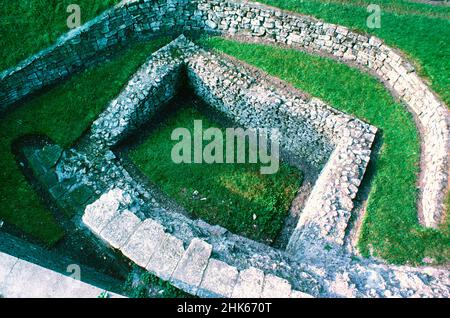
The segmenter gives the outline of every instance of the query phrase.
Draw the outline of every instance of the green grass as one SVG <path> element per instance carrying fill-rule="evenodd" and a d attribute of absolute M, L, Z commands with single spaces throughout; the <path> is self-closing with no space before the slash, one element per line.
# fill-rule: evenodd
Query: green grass
<path fill-rule="evenodd" d="M 308 0 L 260 0 L 259 2 L 278 7 L 295 12 L 314 16 L 325 21 L 346 26 L 364 33 L 372 34 L 384 39 L 388 45 L 399 48 L 409 56 L 418 67 L 421 75 L 427 77 L 431 82 L 431 87 L 439 94 L 446 104 L 450 106 L 450 47 L 449 43 L 450 35 L 450 7 L 440 7 L 398 0 L 384 0 L 342 1 L 334 0 L 330 1 Z M 368 3 L 381 3 L 382 14 L 381 19 L 381 29 L 369 29 L 366 24 L 368 14 L 366 9 Z M 416 14 L 410 14 L 413 9 Z"/>
<path fill-rule="evenodd" d="M 260 164 L 206 164 L 175 164 L 170 157 L 173 146 L 179 142 L 171 140 L 171 132 L 178 127 L 187 128 L 193 134 L 194 120 L 203 120 L 203 130 L 212 127 L 221 128 L 219 124 L 208 119 L 192 107 L 184 107 L 173 116 L 168 118 L 159 125 L 147 140 L 130 152 L 130 157 L 146 176 L 164 192 L 189 211 L 194 218 L 200 218 L 210 223 L 223 226 L 232 232 L 267 243 L 272 243 L 280 231 L 291 203 L 301 184 L 301 177 L 298 170 L 281 163 L 279 172 L 271 175 L 262 175 L 259 170 Z M 195 190 L 198 194 L 194 195 Z"/>
<path fill-rule="evenodd" d="M 68 5 L 74 3 L 80 6 L 82 24 L 93 18 L 106 9 L 117 3 L 119 0 L 78 0 L 75 2 L 71 0 L 26 0 L 16 1 L 0 0 L 0 70 L 13 66 L 22 60 L 54 43 L 57 38 L 70 30 L 67 26 L 67 19 L 71 13 L 66 12 Z"/>
<path fill-rule="evenodd" d="M 0 219 L 14 225 L 26 233 L 48 245 L 52 244 L 59 240 L 64 234 L 52 215 L 44 206 L 36 193 L 26 180 L 19 168 L 11 150 L 12 143 L 21 136 L 29 134 L 39 134 L 46 135 L 59 144 L 65 147 L 71 145 L 90 125 L 111 99 L 115 97 L 127 80 L 147 58 L 152 52 L 166 43 L 166 38 L 155 41 L 137 44 L 113 60 L 98 67 L 89 69 L 73 77 L 69 80 L 49 90 L 6 115 L 0 122 Z"/>
<path fill-rule="evenodd" d="M 395 102 L 390 94 L 377 80 L 366 74 L 333 60 L 311 55 L 295 50 L 283 49 L 264 45 L 246 44 L 218 38 L 203 38 L 201 44 L 224 52 L 253 65 L 325 101 L 336 108 L 367 121 L 380 129 L 382 147 L 377 160 L 369 165 L 367 176 L 374 176 L 358 246 L 364 256 L 374 255 L 395 263 L 420 263 L 424 257 L 430 257 L 441 263 L 450 260 L 450 234 L 448 222 L 439 230 L 427 229 L 418 224 L 416 207 L 417 193 L 415 185 L 419 168 L 419 137 L 412 117 L 406 110 L 404 106 Z"/>

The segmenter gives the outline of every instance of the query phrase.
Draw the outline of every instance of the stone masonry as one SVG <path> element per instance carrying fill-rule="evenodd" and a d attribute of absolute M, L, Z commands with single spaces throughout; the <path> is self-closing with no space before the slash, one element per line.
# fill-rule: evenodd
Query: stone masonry
<path fill-rule="evenodd" d="M 414 116 L 422 139 L 421 159 L 420 194 L 418 205 L 419 219 L 425 226 L 437 227 L 444 217 L 444 206 L 443 199 L 448 186 L 448 165 L 447 150 L 449 146 L 449 115 L 447 107 L 428 87 L 424 81 L 417 75 L 412 65 L 401 53 L 385 44 L 376 37 L 359 34 L 344 27 L 323 22 L 310 17 L 251 2 L 235 0 L 220 1 L 216 0 L 126 0 L 80 27 L 64 35 L 52 46 L 27 59 L 16 66 L 0 73 L 0 112 L 7 110 L 9 106 L 36 91 L 90 65 L 104 61 L 115 50 L 126 44 L 127 41 L 183 32 L 205 32 L 222 34 L 239 39 L 272 43 L 324 54 L 351 65 L 355 65 L 379 77 L 390 90 L 400 97 Z"/>
<path fill-rule="evenodd" d="M 341 185 L 335 188 L 329 178 L 344 176 L 343 171 L 354 171 L 346 177 L 361 181 L 376 128 L 326 106 L 321 102 L 294 91 L 285 92 L 265 80 L 255 81 L 253 72 L 225 57 L 205 51 L 182 36 L 152 55 L 93 125 L 88 139 L 75 149 L 63 151 L 54 145 L 29 155 L 40 160 L 30 165 L 37 176 L 44 176 L 53 173 L 64 197 L 72 198 L 73 189 L 88 188 L 90 204 L 70 199 L 67 203 L 75 205 L 74 210 L 83 210 L 81 222 L 106 244 L 120 252 L 138 265 L 187 292 L 204 297 L 410 297 L 448 297 L 450 293 L 449 271 L 442 269 L 386 265 L 371 259 L 356 259 L 339 247 L 341 236 L 348 220 L 348 214 L 341 211 L 346 199 L 351 204 L 358 187 L 349 181 L 347 189 Z M 161 96 L 171 96 L 177 75 L 167 76 L 171 65 L 180 65 L 172 69 L 174 74 L 185 68 L 193 90 L 213 106 L 244 125 L 261 124 L 272 124 L 270 105 L 252 97 L 248 92 L 260 91 L 271 98 L 281 100 L 276 104 L 285 111 L 280 129 L 290 137 L 291 122 L 300 121 L 321 139 L 312 138 L 310 146 L 317 147 L 317 139 L 332 147 L 328 160 L 312 192 L 297 228 L 286 251 L 279 250 L 231 233 L 220 227 L 210 225 L 201 220 L 192 220 L 163 206 L 127 171 L 109 148 L 124 138 L 144 121 L 149 120 L 162 100 Z M 103 125 L 103 117 L 120 114 L 122 121 L 112 121 L 116 125 Z M 323 216 L 316 212 L 327 205 L 339 212 Z M 130 97 L 139 92 L 148 94 L 143 100 L 155 100 L 155 104 Z M 300 147 L 291 147 L 292 151 L 299 151 L 309 143 L 299 138 Z M 218 89 L 222 82 L 227 84 L 227 95 Z M 151 89 L 152 85 L 167 87 L 169 95 L 162 89 Z M 311 112 L 316 112 L 318 120 L 311 120 Z M 331 244 L 332 250 L 326 251 L 323 244 Z M 255 111 L 244 113 L 248 107 L 255 107 Z M 41 178 L 41 183 L 53 178 Z M 135 85 L 138 77 L 142 85 Z"/>

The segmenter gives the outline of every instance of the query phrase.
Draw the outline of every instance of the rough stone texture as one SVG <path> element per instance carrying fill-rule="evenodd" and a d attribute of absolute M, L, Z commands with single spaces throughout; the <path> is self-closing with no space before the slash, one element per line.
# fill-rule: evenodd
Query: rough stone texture
<path fill-rule="evenodd" d="M 159 249 L 155 251 L 149 262 L 146 267 L 146 269 L 161 278 L 168 281 L 171 277 L 178 263 L 183 255 L 185 251 L 183 246 L 183 242 L 170 234 L 166 234 Z"/>
<path fill-rule="evenodd" d="M 125 244 L 141 222 L 137 216 L 131 212 L 126 210 L 119 214 L 109 222 L 101 232 L 100 235 L 101 238 L 109 243 L 113 248 L 119 249 Z"/>
<path fill-rule="evenodd" d="M 290 298 L 313 298 L 312 296 L 306 293 L 301 292 L 299 291 L 293 290 L 291 293 Z"/>
<path fill-rule="evenodd" d="M 87 206 L 85 212 L 83 216 L 83 221 L 95 234 L 100 234 L 112 219 L 118 216 L 118 211 L 120 204 L 128 202 L 126 197 L 124 195 L 123 191 L 116 189 L 114 189 L 103 195 L 96 201 L 92 204 Z"/>
<path fill-rule="evenodd" d="M 201 297 L 231 297 L 232 292 L 237 280 L 238 275 L 238 271 L 236 268 L 225 263 L 214 259 L 210 259 L 202 280 L 201 284 L 196 294 Z"/>
<path fill-rule="evenodd" d="M 165 235 L 163 227 L 158 223 L 151 219 L 145 219 L 131 237 L 125 246 L 121 250 L 124 255 L 130 259 L 135 263 L 140 266 L 144 268 L 146 267 L 155 250 L 159 248 Z"/>
<path fill-rule="evenodd" d="M 9 255 L 4 253 L 0 252 L 0 294 L 2 293 L 1 292 L 4 288 L 4 284 L 8 275 L 9 275 L 12 270 L 14 266 L 18 261 L 18 258 Z"/>
<path fill-rule="evenodd" d="M 262 291 L 264 280 L 264 274 L 262 271 L 255 268 L 251 268 L 240 271 L 238 279 L 236 284 L 233 290 L 231 297 L 236 298 L 260 298 Z"/>
<path fill-rule="evenodd" d="M 414 115 L 421 132 L 422 142 L 422 159 L 420 199 L 418 204 L 421 222 L 426 226 L 435 227 L 442 221 L 444 212 L 444 194 L 448 187 L 448 162 L 447 151 L 449 147 L 449 113 L 447 107 L 433 93 L 416 73 L 410 62 L 394 49 L 389 47 L 376 37 L 358 34 L 345 27 L 323 22 L 310 17 L 251 2 L 234 0 L 156 0 L 140 0 L 136 1 L 125 1 L 82 26 L 61 37 L 56 44 L 40 52 L 12 68 L 0 73 L 0 111 L 7 109 L 11 104 L 44 87 L 94 63 L 103 61 L 116 49 L 131 39 L 142 38 L 163 34 L 176 34 L 182 32 L 200 31 L 220 33 L 230 36 L 283 45 L 324 54 L 370 71 L 382 79 L 387 87 L 397 94 L 407 104 L 409 109 Z M 146 110 L 152 109 L 152 106 L 140 101 Z M 126 107 L 122 107 L 119 102 L 120 111 L 126 111 Z"/>
<path fill-rule="evenodd" d="M 260 41 L 286 45 L 310 51 L 322 53 L 350 64 L 355 64 L 374 73 L 384 81 L 385 85 L 393 91 L 407 104 L 409 109 L 415 116 L 416 121 L 421 130 L 422 146 L 421 194 L 419 204 L 422 224 L 434 228 L 443 220 L 444 206 L 444 195 L 448 185 L 448 153 L 450 132 L 449 128 L 450 118 L 447 106 L 431 91 L 415 72 L 414 68 L 401 53 L 383 43 L 383 41 L 373 36 L 362 35 L 352 31 L 345 27 L 323 22 L 310 17 L 251 2 L 243 1 L 199 0 L 197 9 L 202 12 L 205 29 L 217 32 L 225 33 L 231 36 L 250 38 L 254 41 Z"/>
<path fill-rule="evenodd" d="M 167 208 L 161 207 L 150 192 L 127 172 L 120 160 L 109 150 L 107 145 L 98 147 L 102 140 L 93 138 L 81 148 L 64 151 L 55 168 L 59 180 L 70 188 L 81 183 L 91 186 L 98 195 L 105 193 L 100 199 L 87 207 L 83 219 L 98 235 L 110 220 L 109 213 L 116 215 L 127 209 L 143 219 L 148 219 L 161 225 L 161 229 L 170 229 L 170 234 L 158 232 L 158 244 L 150 245 L 145 244 L 122 248 L 122 252 L 132 256 L 139 253 L 137 249 L 142 246 L 144 258 L 137 261 L 164 280 L 169 280 L 185 252 L 183 245 L 187 246 L 197 237 L 212 245 L 215 260 L 220 261 L 224 268 L 228 268 L 227 273 L 236 273 L 235 280 L 230 280 L 230 286 L 213 286 L 222 290 L 214 290 L 202 286 L 199 295 L 232 295 L 240 271 L 253 267 L 262 271 L 270 283 L 280 282 L 281 290 L 295 290 L 316 297 L 408 297 L 412 296 L 429 297 L 446 297 L 450 295 L 448 271 L 444 269 L 401 267 L 386 265 L 372 259 L 355 260 L 341 248 L 337 240 L 330 251 L 323 249 L 328 235 L 334 240 L 336 231 L 327 232 L 325 227 L 316 228 L 306 221 L 299 234 L 304 233 L 305 244 L 299 243 L 294 250 L 281 251 L 233 234 L 217 226 L 212 226 L 200 220 L 192 220 Z M 329 133 L 338 128 L 340 138 L 333 139 L 330 160 L 335 166 L 325 165 L 323 172 L 317 183 L 317 203 L 327 194 L 326 189 L 334 185 L 329 178 L 339 178 L 339 156 L 348 156 L 349 163 L 344 163 L 345 170 L 356 171 L 360 164 L 363 171 L 366 163 L 363 159 L 369 154 L 361 150 L 368 146 L 373 136 L 370 126 L 355 119 L 347 121 L 348 116 L 332 109 L 315 99 L 308 99 L 294 91 L 279 93 L 284 96 L 279 105 L 293 96 L 309 105 L 314 104 L 318 112 L 329 109 L 330 123 L 321 126 L 324 140 L 330 140 Z M 202 88 L 204 92 L 215 92 L 214 85 L 198 80 L 207 77 L 207 73 L 217 73 L 224 68 L 215 69 L 213 65 L 226 66 L 229 73 L 243 74 L 241 84 L 248 78 L 255 78 L 245 68 L 223 57 L 208 53 L 180 38 L 170 46 L 181 51 L 177 56 L 191 73 L 192 84 Z M 330 195 L 339 199 L 346 195 L 351 201 L 356 191 L 346 193 L 340 188 L 331 191 Z M 334 225 L 341 231 L 348 216 L 337 214 Z M 271 119 L 256 111 L 252 118 L 258 123 Z M 294 115 L 298 121 L 308 111 L 306 105 Z M 265 92 L 267 80 L 260 80 L 259 92 Z M 226 92 L 235 93 L 237 84 L 228 84 Z M 253 94 L 242 94 L 242 104 L 246 104 Z M 207 64 L 202 69 L 200 61 L 212 60 L 211 65 Z M 212 95 L 219 101 L 226 100 L 223 96 Z M 352 176 L 357 179 L 362 178 L 362 171 Z M 270 97 L 280 91 L 272 88 Z M 241 104 L 233 109 L 239 115 Z M 193 286 L 180 286 L 191 292 Z M 352 190 L 357 184 L 347 186 Z M 211 104 L 216 107 L 225 103 Z M 147 254 L 150 261 L 145 265 Z M 285 119 L 290 118 L 287 110 Z M 107 211 L 106 216 L 99 211 Z M 197 69 L 194 75 L 194 65 Z M 108 108 L 104 114 L 109 114 Z"/>
<path fill-rule="evenodd" d="M 343 244 L 345 230 L 353 208 L 353 202 L 370 158 L 371 146 L 375 136 L 376 128 L 330 107 L 317 99 L 307 97 L 299 92 L 279 89 L 272 81 L 263 79 L 262 75 L 251 75 L 249 71 L 225 58 L 198 49 L 196 54 L 187 57 L 188 76 L 195 92 L 208 103 L 237 121 L 241 126 L 250 127 L 278 128 L 281 133 L 281 146 L 291 153 L 308 159 L 308 161 L 320 169 L 325 161 L 326 165 L 322 171 L 302 212 L 300 220 L 289 244 L 289 249 L 293 252 L 301 250 L 299 246 L 304 240 L 305 235 L 309 237 L 308 242 L 313 242 L 318 239 L 323 239 L 332 243 Z"/>
<path fill-rule="evenodd" d="M 172 284 L 187 291 L 192 294 L 196 294 L 198 285 L 200 285 L 212 251 L 212 246 L 204 241 L 197 238 L 194 238 L 191 242 L 179 263 L 171 279 Z"/>
<path fill-rule="evenodd" d="M 262 291 L 261 298 L 286 298 L 290 297 L 291 293 L 291 286 L 287 280 L 274 276 L 269 274 L 265 276 L 263 289 Z"/>
<path fill-rule="evenodd" d="M 367 163 L 375 128 L 294 91 L 273 89 L 269 79 L 263 80 L 234 61 L 206 52 L 182 38 L 153 55 L 94 124 L 88 149 L 65 151 L 59 158 L 31 156 L 30 165 L 38 177 L 44 176 L 52 196 L 68 206 L 84 207 L 83 200 L 90 196 L 74 191 L 83 185 L 103 197 L 87 207 L 82 221 L 98 235 L 115 215 L 126 209 L 171 229 L 171 234 L 165 233 L 161 245 L 127 245 L 123 250 L 134 258 L 141 246 L 145 257 L 139 258 L 138 262 L 163 279 L 169 280 L 184 252 L 183 243 L 188 244 L 196 237 L 203 237 L 212 247 L 216 259 L 210 273 L 226 267 L 230 285 L 202 288 L 199 293 L 231 295 L 240 271 L 253 267 L 264 272 L 265 295 L 277 290 L 286 297 L 292 288 L 291 297 L 303 293 L 323 297 L 450 297 L 449 270 L 386 265 L 372 259 L 356 260 L 339 248 L 358 187 Z M 149 119 L 156 108 L 169 101 L 177 89 L 180 70 L 185 67 L 194 90 L 211 105 L 237 119 L 244 125 L 273 127 L 271 119 L 274 115 L 282 119 L 279 127 L 290 137 L 300 133 L 301 138 L 291 138 L 283 147 L 304 156 L 323 170 L 311 194 L 287 251 L 280 251 L 246 239 L 200 221 L 194 221 L 158 206 L 144 187 L 135 181 L 108 148 L 124 138 L 144 121 Z M 26 95 L 104 58 L 112 48 L 134 37 L 171 30 L 207 30 L 324 53 L 343 61 L 369 69 L 384 80 L 385 84 L 402 98 L 416 117 L 423 141 L 420 204 L 424 224 L 435 227 L 442 218 L 442 196 L 447 186 L 448 110 L 419 77 L 404 58 L 377 38 L 359 35 L 345 28 L 257 4 L 239 1 L 195 0 L 151 1 L 139 0 L 125 2 L 59 40 L 56 46 L 42 52 L 0 75 L 0 99 L 3 110 Z M 48 164 L 54 159 L 56 163 L 57 184 L 53 186 Z M 332 251 L 323 249 L 325 242 L 331 242 Z M 204 283 L 220 279 L 213 276 L 203 279 Z M 63 199 L 67 194 L 71 195 L 69 200 Z M 145 265 L 147 255 L 151 261 Z"/>
<path fill-rule="evenodd" d="M 104 290 L 69 277 L 23 260 L 12 257 L 10 255 L 0 252 L 0 296 L 7 298 L 96 298 L 102 294 Z M 114 298 L 123 297 L 114 293 L 108 292 L 107 295 Z"/>

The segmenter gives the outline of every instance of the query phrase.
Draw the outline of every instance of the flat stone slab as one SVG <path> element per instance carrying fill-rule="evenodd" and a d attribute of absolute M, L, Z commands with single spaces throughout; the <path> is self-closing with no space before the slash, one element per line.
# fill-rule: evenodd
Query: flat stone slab
<path fill-rule="evenodd" d="M 4 279 L 1 279 L 0 290 L 0 296 L 7 298 L 96 298 L 103 294 L 105 291 L 89 284 L 79 281 L 67 276 L 23 260 L 17 259 L 5 254 L 0 253 L 0 269 L 7 262 L 10 264 L 14 259 L 15 264 L 12 269 Z M 116 298 L 121 296 L 114 293 L 106 292 L 108 297 Z"/>
<path fill-rule="evenodd" d="M 146 269 L 162 279 L 168 281 L 171 277 L 178 263 L 182 257 L 185 251 L 183 246 L 183 242 L 175 237 L 171 235 L 166 233 L 161 246 L 157 249 L 147 265 Z"/>
<path fill-rule="evenodd" d="M 49 169 L 55 166 L 61 156 L 63 149 L 59 146 L 55 144 L 51 145 L 47 145 L 45 146 L 37 153 L 42 163 L 45 167 Z"/>
<path fill-rule="evenodd" d="M 231 296 L 233 298 L 260 298 L 262 292 L 264 280 L 264 273 L 260 270 L 253 267 L 240 271 L 238 279 Z"/>
<path fill-rule="evenodd" d="M 113 248 L 119 249 L 125 244 L 137 228 L 141 223 L 141 220 L 133 213 L 127 210 L 125 210 L 118 215 L 109 222 L 100 234 L 100 237 L 109 243 Z"/>
<path fill-rule="evenodd" d="M 14 265 L 18 262 L 18 258 L 9 255 L 4 253 L 0 252 L 0 294 L 2 289 L 2 288 L 4 281 L 5 283 L 6 278 L 10 273 L 12 270 Z"/>
<path fill-rule="evenodd" d="M 156 250 L 159 249 L 165 237 L 165 233 L 163 227 L 157 222 L 151 219 L 145 219 L 132 235 L 129 240 L 121 250 L 122 253 L 138 265 L 145 268 Z"/>
<path fill-rule="evenodd" d="M 234 267 L 227 264 L 221 261 L 213 259 L 210 259 L 200 286 L 198 290 L 197 295 L 201 297 L 209 297 L 207 298 L 216 297 L 227 298 L 231 296 L 232 292 L 237 280 L 238 276 L 238 270 Z"/>
<path fill-rule="evenodd" d="M 202 280 L 203 275 L 207 266 L 212 250 L 212 246 L 201 239 L 194 238 L 191 242 L 179 263 L 172 277 L 171 282 L 174 286 L 178 287 L 192 294 L 195 294 Z"/>
<path fill-rule="evenodd" d="M 84 224 L 88 226 L 95 234 L 99 235 L 106 226 L 112 219 L 118 215 L 118 211 L 120 204 L 120 202 L 124 200 L 123 195 L 123 191 L 118 189 L 114 189 L 104 194 L 96 201 L 90 205 L 86 206 L 85 212 L 82 218 Z"/>
<path fill-rule="evenodd" d="M 290 283 L 286 280 L 270 274 L 265 277 L 263 290 L 260 298 L 289 298 L 291 294 L 291 287 Z"/>

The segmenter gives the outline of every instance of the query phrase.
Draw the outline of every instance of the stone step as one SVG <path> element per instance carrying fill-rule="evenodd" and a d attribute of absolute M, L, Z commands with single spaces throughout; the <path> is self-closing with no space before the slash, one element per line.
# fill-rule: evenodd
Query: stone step
<path fill-rule="evenodd" d="M 212 246 L 201 239 L 194 238 L 191 242 L 179 263 L 170 281 L 173 285 L 191 294 L 195 295 L 201 282 L 212 252 Z"/>
<path fill-rule="evenodd" d="M 169 281 L 179 262 L 185 252 L 183 242 L 175 237 L 171 235 L 166 233 L 163 238 L 161 246 L 154 253 L 146 267 L 147 270 L 152 273 L 164 280 Z"/>
<path fill-rule="evenodd" d="M 124 246 L 131 236 L 139 226 L 141 224 L 141 220 L 133 213 L 127 210 L 120 213 L 107 224 L 105 228 L 101 231 L 100 236 L 103 240 L 107 241 L 113 248 L 119 249 Z"/>
<path fill-rule="evenodd" d="M 235 267 L 231 266 L 224 262 L 214 259 L 210 259 L 210 260 L 205 271 L 204 276 L 200 285 L 197 292 L 197 296 L 202 297 L 209 298 L 216 297 L 223 298 L 227 298 L 231 297 L 234 287 L 237 281 L 239 272 Z"/>
<path fill-rule="evenodd" d="M 163 227 L 155 221 L 151 219 L 145 219 L 133 234 L 125 245 L 125 246 L 121 248 L 121 252 L 135 263 L 144 268 L 146 267 L 156 250 L 159 249 L 165 236 L 165 233 Z"/>

